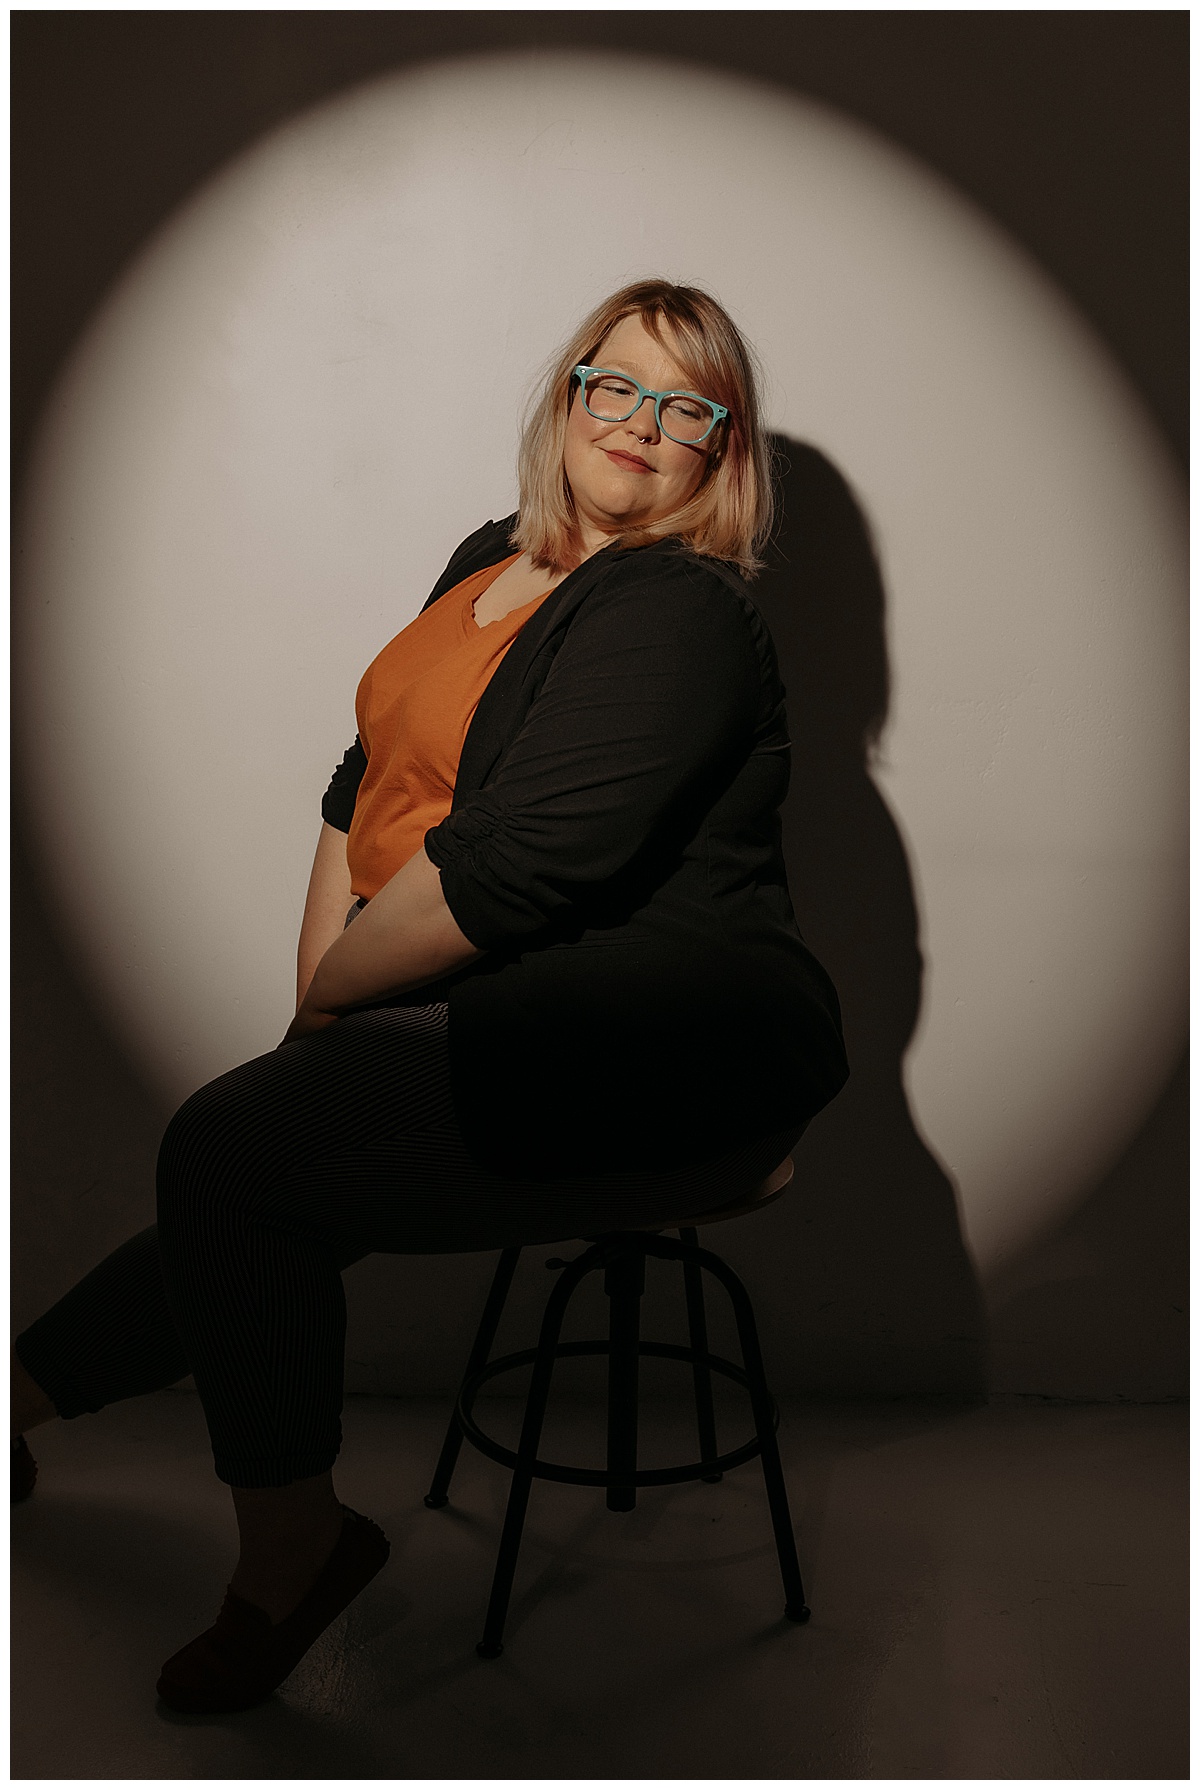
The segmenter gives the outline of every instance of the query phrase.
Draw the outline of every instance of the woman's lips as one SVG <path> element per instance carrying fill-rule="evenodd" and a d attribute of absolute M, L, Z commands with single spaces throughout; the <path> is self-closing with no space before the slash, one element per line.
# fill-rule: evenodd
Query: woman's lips
<path fill-rule="evenodd" d="M 601 450 L 615 463 L 619 465 L 641 473 L 650 473 L 652 469 L 649 464 L 639 457 L 612 450 Z"/>

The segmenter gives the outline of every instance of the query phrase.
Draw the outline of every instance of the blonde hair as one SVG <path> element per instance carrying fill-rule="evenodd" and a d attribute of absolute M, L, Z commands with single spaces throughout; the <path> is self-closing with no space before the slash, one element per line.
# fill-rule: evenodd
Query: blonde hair
<path fill-rule="evenodd" d="M 644 280 L 624 287 L 599 304 L 580 325 L 551 364 L 527 414 L 518 455 L 519 516 L 510 540 L 541 569 L 566 572 L 578 563 L 580 548 L 577 516 L 563 467 L 567 421 L 575 386 L 574 367 L 592 362 L 610 331 L 625 318 L 639 315 L 654 338 L 675 356 L 692 388 L 726 407 L 730 416 L 716 427 L 716 439 L 701 486 L 686 503 L 664 517 L 613 536 L 612 545 L 632 548 L 673 536 L 681 537 L 691 551 L 732 562 L 751 576 L 761 567 L 760 553 L 770 533 L 773 515 L 772 454 L 762 427 L 757 365 L 752 351 L 723 307 L 703 290 L 659 280 Z M 664 341 L 664 324 L 671 329 L 673 341 Z"/>

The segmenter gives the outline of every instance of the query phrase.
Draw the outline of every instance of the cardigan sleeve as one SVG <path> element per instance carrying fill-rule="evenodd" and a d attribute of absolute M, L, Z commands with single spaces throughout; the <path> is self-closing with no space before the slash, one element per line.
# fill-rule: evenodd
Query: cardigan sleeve
<path fill-rule="evenodd" d="M 342 832 L 349 833 L 354 813 L 358 789 L 367 766 L 367 754 L 362 745 L 360 736 L 356 734 L 354 743 L 349 747 L 335 771 L 322 799 L 321 808 L 323 820 Z"/>
<path fill-rule="evenodd" d="M 671 826 L 694 831 L 752 741 L 761 701 L 763 674 L 748 613 L 719 577 L 683 560 L 601 584 L 572 621 L 539 693 L 491 782 L 424 835 L 425 852 L 438 868 L 447 905 L 468 940 L 485 950 L 532 933 L 624 871 Z"/>

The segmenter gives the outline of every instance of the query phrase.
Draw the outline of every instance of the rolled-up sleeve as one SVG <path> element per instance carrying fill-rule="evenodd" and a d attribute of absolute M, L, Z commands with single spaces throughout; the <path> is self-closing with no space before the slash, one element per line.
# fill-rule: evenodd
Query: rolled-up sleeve
<path fill-rule="evenodd" d="M 566 632 L 544 684 L 492 781 L 424 835 L 425 853 L 438 868 L 447 905 L 466 938 L 484 950 L 527 936 L 596 892 L 627 868 L 670 826 L 700 821 L 753 739 L 762 693 L 762 671 L 751 622 L 742 602 L 719 577 L 687 561 L 663 569 L 661 563 L 643 579 L 624 577 L 590 594 Z"/>
<path fill-rule="evenodd" d="M 321 803 L 322 818 L 330 825 L 348 834 L 353 820 L 358 790 L 369 761 L 358 734 L 353 743 L 334 772 Z"/>

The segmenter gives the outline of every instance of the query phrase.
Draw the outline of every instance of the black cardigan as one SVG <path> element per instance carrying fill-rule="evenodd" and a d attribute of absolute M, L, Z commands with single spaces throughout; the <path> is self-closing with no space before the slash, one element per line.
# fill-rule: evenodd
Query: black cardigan
<path fill-rule="evenodd" d="M 465 936 L 488 954 L 400 998 L 405 1004 L 446 999 L 454 1108 L 471 1152 L 494 1169 L 538 1176 L 697 1160 L 765 1133 L 802 1125 L 837 1093 L 848 1075 L 835 988 L 800 936 L 787 889 L 779 813 L 790 771 L 784 692 L 772 640 L 741 579 L 729 566 L 690 554 L 677 541 L 631 550 L 603 549 L 566 578 L 524 624 L 484 691 L 466 734 L 449 816 L 424 835 L 450 910 Z M 511 518 L 486 524 L 458 547 L 424 608 L 468 576 L 510 555 Z M 356 739 L 322 803 L 325 819 L 347 830 L 365 758 Z"/>

